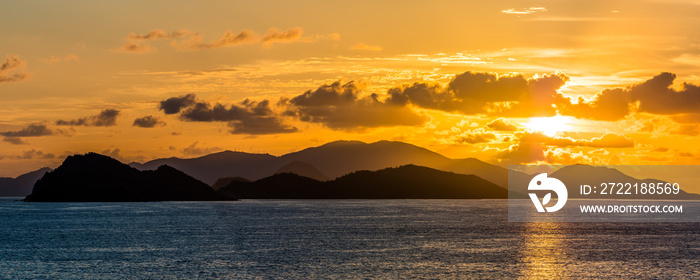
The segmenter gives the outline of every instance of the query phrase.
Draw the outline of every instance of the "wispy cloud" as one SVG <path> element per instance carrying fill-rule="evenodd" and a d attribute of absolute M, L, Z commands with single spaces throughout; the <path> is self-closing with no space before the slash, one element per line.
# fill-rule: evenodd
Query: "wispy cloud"
<path fill-rule="evenodd" d="M 136 118 L 131 126 L 135 126 L 143 128 L 151 128 L 159 126 L 165 126 L 166 124 L 165 122 L 161 120 L 157 117 L 150 115 L 139 118 Z"/>
<path fill-rule="evenodd" d="M 137 53 L 144 53 L 155 52 L 158 50 L 150 43 L 157 40 L 170 40 L 170 46 L 178 50 L 195 50 L 212 49 L 235 46 L 245 44 L 258 44 L 269 47 L 277 43 L 308 42 L 312 42 L 325 36 L 316 36 L 316 38 L 306 38 L 302 37 L 304 30 L 298 26 L 287 30 L 281 30 L 274 28 L 270 28 L 269 31 L 261 36 L 255 32 L 250 30 L 245 30 L 238 32 L 227 30 L 219 39 L 209 42 L 205 42 L 204 38 L 198 33 L 187 30 L 174 31 L 169 33 L 159 29 L 156 29 L 144 34 L 139 34 L 131 33 L 126 36 L 124 44 L 115 50 L 120 52 Z M 335 33 L 328 37 L 331 39 L 336 39 L 340 36 Z"/>
<path fill-rule="evenodd" d="M 21 138 L 26 137 L 37 137 L 53 135 L 62 133 L 62 131 L 49 128 L 46 124 L 40 123 L 32 123 L 21 129 L 12 131 L 8 131 L 0 132 L 0 135 L 4 137 L 3 141 L 13 144 L 24 144 L 28 143 Z"/>
<path fill-rule="evenodd" d="M 0 83 L 9 82 L 16 82 L 21 81 L 26 79 L 31 75 L 28 73 L 23 71 L 23 67 L 27 64 L 16 55 L 8 55 L 5 60 L 0 66 Z M 13 71 L 15 73 L 9 73 Z"/>
<path fill-rule="evenodd" d="M 79 60 L 77 56 L 73 54 L 69 54 L 67 55 L 62 57 L 58 56 L 52 56 L 48 58 L 39 58 L 38 60 L 43 63 L 45 63 L 51 65 L 56 64 L 62 62 L 74 61 L 78 61 Z"/>
<path fill-rule="evenodd" d="M 92 116 L 82 117 L 78 119 L 68 120 L 60 120 L 56 121 L 56 125 L 63 126 L 115 126 L 117 117 L 120 115 L 120 111 L 115 109 L 105 109 L 97 115 Z"/>
<path fill-rule="evenodd" d="M 503 10 L 501 12 L 506 14 L 525 15 L 543 12 L 545 12 L 548 10 L 544 7 L 529 7 L 531 8 L 526 8 L 521 10 L 517 10 L 512 8 L 511 9 Z"/>

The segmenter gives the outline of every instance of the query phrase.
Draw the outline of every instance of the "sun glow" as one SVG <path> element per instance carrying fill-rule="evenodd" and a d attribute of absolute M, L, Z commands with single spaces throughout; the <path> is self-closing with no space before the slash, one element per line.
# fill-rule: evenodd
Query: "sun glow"
<path fill-rule="evenodd" d="M 569 117 L 561 116 L 555 116 L 551 117 L 536 117 L 530 118 L 528 122 L 523 124 L 525 126 L 531 131 L 536 132 L 540 132 L 545 135 L 551 137 L 555 136 L 558 133 L 570 129 L 570 125 L 571 121 Z"/>

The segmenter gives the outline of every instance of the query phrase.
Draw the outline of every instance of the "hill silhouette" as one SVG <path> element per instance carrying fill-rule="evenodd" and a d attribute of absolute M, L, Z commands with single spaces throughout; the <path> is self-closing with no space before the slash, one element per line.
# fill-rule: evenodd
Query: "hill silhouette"
<path fill-rule="evenodd" d="M 211 187 L 215 190 L 218 190 L 228 185 L 232 182 L 234 181 L 251 182 L 250 180 L 240 177 L 224 177 L 226 178 L 221 178 L 216 181 Z"/>
<path fill-rule="evenodd" d="M 409 199 L 472 199 L 507 198 L 507 190 L 474 175 L 457 174 L 414 165 L 407 165 L 395 168 L 388 168 L 376 171 L 359 171 L 348 174 L 331 181 L 323 182 L 291 173 L 281 173 L 252 182 L 234 182 L 218 191 L 223 194 L 238 198 L 263 199 Z"/>
<path fill-rule="evenodd" d="M 7 177 L 0 178 L 0 197 L 24 197 L 31 193 L 33 187 L 37 180 L 43 176 L 47 172 L 53 171 L 51 170 L 53 169 L 46 167 L 21 175 L 15 178 L 5 178 Z"/>
<path fill-rule="evenodd" d="M 320 181 L 328 181 L 329 178 L 312 165 L 304 162 L 298 161 L 294 161 L 284 166 L 283 166 L 275 172 L 275 174 L 284 173 L 291 173 L 310 178 Z"/>
<path fill-rule="evenodd" d="M 394 141 L 380 141 L 368 144 L 360 141 L 335 141 L 316 147 L 309 148 L 277 157 L 267 154 L 251 154 L 240 152 L 227 151 L 196 158 L 188 159 L 171 158 L 154 160 L 141 164 L 136 162 L 129 165 L 141 170 L 152 170 L 164 164 L 174 167 L 210 185 L 215 183 L 218 179 L 228 177 L 240 177 L 252 180 L 258 180 L 274 174 L 295 161 L 304 162 L 314 167 L 322 174 L 330 179 L 334 179 L 349 173 L 360 170 L 378 170 L 386 168 L 410 164 L 429 167 L 435 169 L 463 174 L 473 174 L 492 182 L 504 188 L 508 187 L 508 169 L 487 163 L 474 158 L 458 159 L 451 159 L 430 150 L 406 143 Z M 515 172 L 517 176 L 528 178 L 527 174 Z M 295 170 L 283 170 L 288 171 L 295 173 Z M 311 174 L 300 174 L 307 176 Z"/>
<path fill-rule="evenodd" d="M 47 173 L 40 179 L 36 183 L 31 194 L 26 197 L 24 201 L 35 202 L 108 202 L 151 201 L 227 200 L 229 199 L 216 193 L 211 187 L 180 171 L 165 165 L 160 167 L 153 171 L 140 171 L 110 157 L 94 153 L 70 156 L 55 170 Z"/>

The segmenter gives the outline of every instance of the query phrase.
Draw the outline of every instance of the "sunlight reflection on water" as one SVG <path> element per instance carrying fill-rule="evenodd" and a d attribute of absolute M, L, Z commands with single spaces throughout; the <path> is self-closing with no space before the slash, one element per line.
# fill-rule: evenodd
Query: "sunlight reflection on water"
<path fill-rule="evenodd" d="M 507 223 L 507 202 L 503 200 L 328 200 L 207 202 L 115 203 L 28 203 L 0 199 L 0 279 L 48 278 L 52 279 L 177 278 L 182 279 L 303 278 L 521 278 L 525 279 L 582 278 L 699 278 L 700 274 L 700 227 L 695 223 L 656 224 L 604 223 Z"/>

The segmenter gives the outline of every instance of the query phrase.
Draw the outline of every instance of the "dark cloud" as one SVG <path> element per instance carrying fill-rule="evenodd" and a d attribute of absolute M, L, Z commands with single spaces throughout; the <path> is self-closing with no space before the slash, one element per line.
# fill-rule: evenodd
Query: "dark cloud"
<path fill-rule="evenodd" d="M 261 43 L 285 43 L 297 41 L 301 39 L 301 35 L 303 34 L 303 30 L 299 27 L 295 27 L 285 31 L 281 31 L 276 29 L 272 29 L 261 37 Z"/>
<path fill-rule="evenodd" d="M 4 137 L 3 140 L 3 141 L 16 145 L 27 144 L 29 143 L 25 141 L 18 137 Z"/>
<path fill-rule="evenodd" d="M 556 109 L 553 105 L 569 102 L 558 90 L 569 80 L 568 76 L 558 73 L 534 77 L 526 80 L 522 75 L 499 75 L 487 73 L 466 72 L 455 76 L 445 89 L 437 84 L 418 83 L 408 86 L 403 86 L 390 89 L 388 102 L 403 105 L 409 103 L 422 108 L 439 110 L 470 115 L 481 114 L 499 116 L 518 117 L 551 116 L 556 115 Z"/>
<path fill-rule="evenodd" d="M 25 62 L 20 59 L 17 55 L 8 55 L 5 59 L 0 66 L 0 83 L 9 82 L 17 82 L 26 79 L 31 75 L 20 70 L 25 64 Z M 15 71 L 16 69 L 18 72 L 10 74 L 9 72 Z"/>
<path fill-rule="evenodd" d="M 84 117 L 78 119 L 70 120 L 60 120 L 56 121 L 56 125 L 65 126 L 115 126 L 117 117 L 120 115 L 120 111 L 115 109 L 104 109 L 100 114 L 92 116 Z"/>
<path fill-rule="evenodd" d="M 135 119 L 132 126 L 135 126 L 145 128 L 152 128 L 158 126 L 164 126 L 167 124 L 166 123 L 158 118 L 150 115 Z"/>
<path fill-rule="evenodd" d="M 235 134 L 240 134 L 261 135 L 268 134 L 291 133 L 299 131 L 297 128 L 281 124 L 279 119 L 275 117 L 255 117 L 242 121 L 234 121 L 228 122 L 228 126 L 231 127 L 230 133 Z"/>
<path fill-rule="evenodd" d="M 623 88 L 615 88 L 613 89 L 606 89 L 597 94 L 592 101 L 586 102 L 581 96 L 575 104 L 565 104 L 562 108 L 562 113 L 568 115 L 580 118 L 600 120 L 611 121 L 619 120 L 630 114 L 630 96 Z"/>
<path fill-rule="evenodd" d="M 33 123 L 19 130 L 15 131 L 10 131 L 0 132 L 0 135 L 7 137 L 33 137 L 53 135 L 55 131 L 47 127 L 47 125 L 38 123 Z"/>
<path fill-rule="evenodd" d="M 1 64 L 0 65 L 0 73 L 2 73 L 19 67 L 24 65 L 24 63 L 22 60 L 21 61 L 17 55 L 11 55 L 6 57 L 5 61 Z"/>
<path fill-rule="evenodd" d="M 640 84 L 635 85 L 629 88 L 630 99 L 633 101 L 639 101 L 639 111 L 654 114 L 660 114 L 664 115 L 686 113 L 696 113 L 700 107 L 700 87 L 683 82 L 681 90 L 676 90 L 671 87 L 676 77 L 675 74 L 664 72 Z"/>
<path fill-rule="evenodd" d="M 661 115 L 674 115 L 673 120 L 680 122 L 694 122 L 698 121 L 697 112 L 700 107 L 700 87 L 689 83 L 682 83 L 680 91 L 672 88 L 676 75 L 672 73 L 664 72 L 644 82 L 623 88 L 606 89 L 596 95 L 592 101 L 586 102 L 581 97 L 576 104 L 565 105 L 561 113 L 581 118 L 611 121 L 619 120 L 630 114 L 635 107 L 637 112 Z"/>
<path fill-rule="evenodd" d="M 215 121 L 219 122 L 238 121 L 253 117 L 264 117 L 272 114 L 272 111 L 269 106 L 269 100 L 257 101 L 252 101 L 247 99 L 239 104 L 227 105 L 218 103 L 212 104 L 202 101 L 198 101 L 192 106 L 181 112 L 180 118 L 187 121 L 204 122 L 211 122 Z"/>
<path fill-rule="evenodd" d="M 187 95 L 176 97 L 172 97 L 162 101 L 159 104 L 159 109 L 164 111 L 165 114 L 175 114 L 179 113 L 184 108 L 192 106 L 196 101 L 196 94 L 187 94 Z"/>
<path fill-rule="evenodd" d="M 247 99 L 237 104 L 226 105 L 219 103 L 212 104 L 201 100 L 198 100 L 194 94 L 189 94 L 185 96 L 174 97 L 160 102 L 159 108 L 167 114 L 179 113 L 180 120 L 195 122 L 228 122 L 228 126 L 231 128 L 230 133 L 235 134 L 246 134 L 257 135 L 268 134 L 291 133 L 299 130 L 295 127 L 283 124 L 278 116 L 272 111 L 269 100 L 255 101 Z"/>
<path fill-rule="evenodd" d="M 491 130 L 500 131 L 515 131 L 518 129 L 517 126 L 511 124 L 506 122 L 502 119 L 497 119 L 487 124 L 487 127 L 491 129 Z"/>
<path fill-rule="evenodd" d="M 340 81 L 337 81 L 329 85 L 323 85 L 316 89 L 307 91 L 302 94 L 291 99 L 290 103 L 297 106 L 310 107 L 335 106 L 341 106 L 353 103 L 357 100 L 360 90 L 356 82 L 352 81 L 342 85 Z"/>
<path fill-rule="evenodd" d="M 3 141 L 13 144 L 27 144 L 21 137 L 34 137 L 47 136 L 57 134 L 62 132 L 48 128 L 46 124 L 37 123 L 33 123 L 28 125 L 20 130 L 12 131 L 8 131 L 0 132 L 0 135 L 4 137 Z"/>
<path fill-rule="evenodd" d="M 46 153 L 32 149 L 33 150 L 26 151 L 20 156 L 16 158 L 23 159 L 53 159 L 57 157 L 54 154 L 50 153 Z"/>
<path fill-rule="evenodd" d="M 660 147 L 653 149 L 650 151 L 655 152 L 668 152 L 669 150 L 668 148 L 664 147 Z"/>
<path fill-rule="evenodd" d="M 360 98 L 360 87 L 355 81 L 343 84 L 339 81 L 328 85 L 323 85 L 316 89 L 308 91 L 289 100 L 282 100 L 283 104 L 288 106 L 287 115 L 296 116 L 303 121 L 323 124 L 332 129 L 349 130 L 393 126 L 413 126 L 423 124 L 427 118 L 402 104 L 395 102 L 381 101 L 376 93 Z"/>

